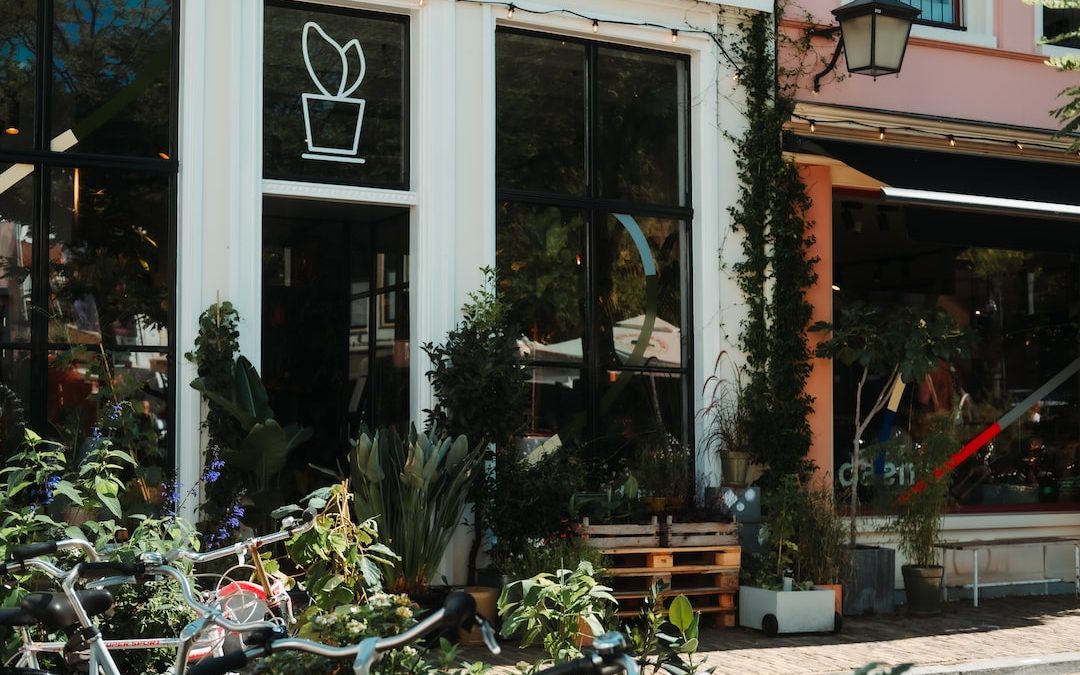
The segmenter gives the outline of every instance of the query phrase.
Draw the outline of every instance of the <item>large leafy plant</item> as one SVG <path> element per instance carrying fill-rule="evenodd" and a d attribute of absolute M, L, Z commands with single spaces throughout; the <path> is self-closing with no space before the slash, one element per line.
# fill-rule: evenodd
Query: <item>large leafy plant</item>
<path fill-rule="evenodd" d="M 504 588 L 498 601 L 499 614 L 503 617 L 502 636 L 509 637 L 521 632 L 523 648 L 540 642 L 555 663 L 563 663 L 581 656 L 579 636 L 583 623 L 595 636 L 605 632 L 601 619 L 607 610 L 613 610 L 618 606 L 610 587 L 600 584 L 597 579 L 597 574 L 590 562 L 582 560 L 575 569 L 560 569 L 553 573 L 544 572 L 528 579 L 517 581 Z M 520 588 L 520 599 L 511 599 L 515 588 Z"/>
<path fill-rule="evenodd" d="M 237 345 L 239 315 L 229 302 L 212 305 L 200 318 L 200 333 L 196 341 L 196 350 L 185 356 L 197 364 L 199 376 L 190 383 L 208 402 L 207 426 L 211 445 L 225 464 L 225 475 L 239 478 L 240 485 L 226 478 L 218 489 L 232 485 L 234 492 L 237 488 L 244 489 L 257 509 L 261 504 L 280 504 L 283 500 L 277 485 L 277 479 L 287 460 L 289 453 L 312 436 L 311 430 L 293 425 L 282 426 L 275 418 L 266 389 L 255 367 L 242 355 L 234 357 Z"/>
<path fill-rule="evenodd" d="M 473 473 L 479 465 L 484 453 L 479 446 L 470 446 L 465 436 L 445 437 L 433 430 L 421 432 L 413 426 L 404 440 L 391 428 L 377 430 L 373 438 L 363 431 L 352 444 L 349 461 L 354 513 L 359 522 L 376 519 L 386 542 L 401 558 L 385 572 L 387 585 L 396 592 L 418 593 L 425 590 L 444 554 L 455 529 L 462 521 Z"/>
<path fill-rule="evenodd" d="M 339 605 L 366 599 L 369 594 L 380 591 L 382 578 L 380 566 L 393 565 L 396 555 L 378 541 L 379 532 L 374 519 L 370 518 L 357 522 L 351 517 L 348 483 L 343 482 L 319 489 L 306 498 L 307 506 L 319 509 L 312 528 L 292 538 L 286 545 L 290 557 L 304 572 L 304 587 L 311 599 L 313 607 L 320 611 L 328 611 Z M 271 515 L 280 517 L 300 509 L 290 505 L 277 510 Z"/>

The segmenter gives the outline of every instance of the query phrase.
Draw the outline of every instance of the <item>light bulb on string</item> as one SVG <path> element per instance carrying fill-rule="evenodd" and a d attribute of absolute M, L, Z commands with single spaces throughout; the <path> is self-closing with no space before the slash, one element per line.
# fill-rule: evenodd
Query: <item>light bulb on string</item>
<path fill-rule="evenodd" d="M 599 29 L 599 24 L 598 20 L 594 19 L 592 22 L 592 32 L 594 33 L 598 33 Z"/>
<path fill-rule="evenodd" d="M 671 41 L 673 44 L 677 42 L 678 34 L 678 30 L 676 29 L 672 29 L 671 34 Z"/>
<path fill-rule="evenodd" d="M 1015 147 L 1019 150 L 1023 150 L 1024 148 L 1023 144 L 1022 143 L 1018 141 L 1014 141 L 1013 143 Z"/>
<path fill-rule="evenodd" d="M 507 12 L 506 17 L 508 19 L 512 19 L 514 15 L 516 8 L 514 4 L 510 4 L 507 8 Z"/>
<path fill-rule="evenodd" d="M 809 129 L 812 134 L 816 131 L 816 124 L 814 120 L 810 120 L 809 123 Z"/>
<path fill-rule="evenodd" d="M 948 137 L 947 135 L 947 140 L 950 147 L 955 147 L 956 145 L 956 140 L 954 136 L 950 135 Z"/>
<path fill-rule="evenodd" d="M 885 138 L 885 129 L 881 126 L 878 131 L 879 131 L 879 135 L 878 136 L 879 140 L 884 140 Z"/>

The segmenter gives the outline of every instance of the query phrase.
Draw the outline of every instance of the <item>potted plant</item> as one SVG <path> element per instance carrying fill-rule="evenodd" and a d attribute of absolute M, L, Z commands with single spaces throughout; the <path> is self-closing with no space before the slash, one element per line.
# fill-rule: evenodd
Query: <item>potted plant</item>
<path fill-rule="evenodd" d="M 688 449 L 671 435 L 661 430 L 656 430 L 644 435 L 636 451 L 632 465 L 632 474 L 636 481 L 641 495 L 653 514 L 684 510 L 690 498 L 692 487 L 692 461 Z"/>
<path fill-rule="evenodd" d="M 795 518 L 795 540 L 797 545 L 796 562 L 797 576 L 811 580 L 817 589 L 832 589 L 836 595 L 835 610 L 838 616 L 842 611 L 843 584 L 848 575 L 850 563 L 846 542 L 845 528 L 836 508 L 835 495 L 829 484 L 822 480 L 818 481 L 807 480 L 800 485 L 800 501 Z"/>
<path fill-rule="evenodd" d="M 501 635 L 509 637 L 521 632 L 523 649 L 540 641 L 554 663 L 563 663 L 580 657 L 584 637 L 604 633 L 602 618 L 618 604 L 608 587 L 597 582 L 597 572 L 589 561 L 581 561 L 574 570 L 563 568 L 553 573 L 543 572 L 531 578 L 515 582 L 503 590 L 498 602 L 499 613 L 503 620 Z M 512 591 L 515 586 L 520 588 L 520 599 L 514 601 Z"/>
<path fill-rule="evenodd" d="M 349 457 L 353 507 L 358 523 L 377 519 L 381 538 L 401 557 L 385 572 L 387 586 L 395 592 L 418 594 L 426 592 L 431 577 L 435 572 L 457 527 L 462 521 L 472 477 L 484 454 L 480 446 L 470 446 L 465 436 L 444 437 L 435 432 L 419 432 L 413 425 L 407 439 L 403 439 L 392 429 L 379 429 L 372 438 L 365 431 L 354 441 Z"/>
<path fill-rule="evenodd" d="M 941 587 L 944 571 L 942 565 L 937 564 L 937 545 L 940 541 L 943 518 L 949 497 L 950 473 L 938 471 L 959 446 L 954 416 L 949 410 L 930 418 L 925 437 L 916 442 L 907 442 L 905 437 L 892 445 L 897 449 L 897 461 L 909 465 L 911 474 L 916 482 L 899 493 L 895 501 L 896 515 L 884 529 L 899 536 L 898 548 L 905 561 L 901 568 L 909 613 L 924 615 L 941 613 Z"/>
<path fill-rule="evenodd" d="M 780 633 L 839 631 L 839 620 L 836 611 L 836 595 L 833 589 L 814 589 L 812 582 L 805 577 L 799 559 L 799 529 L 807 508 L 805 494 L 798 478 L 789 475 L 782 478 L 766 498 L 765 505 L 768 511 L 768 521 L 765 529 L 765 551 L 747 569 L 745 582 L 739 587 L 739 625 L 757 629 L 772 637 Z"/>
<path fill-rule="evenodd" d="M 954 361 L 966 352 L 969 337 L 941 307 L 918 309 L 903 306 L 884 308 L 858 301 L 842 307 L 837 324 L 820 321 L 811 326 L 810 331 L 829 333 L 829 337 L 817 345 L 816 356 L 836 359 L 856 369 L 856 408 L 853 420 L 851 467 L 849 542 L 852 557 L 849 592 L 846 596 L 844 613 L 891 612 L 893 605 L 894 552 L 890 549 L 857 545 L 857 524 L 860 502 L 859 488 L 865 469 L 862 453 L 865 436 L 873 420 L 886 406 L 895 390 L 907 384 L 921 381 L 942 364 Z M 863 406 L 864 390 L 872 380 L 882 384 L 867 408 Z"/>
<path fill-rule="evenodd" d="M 744 404 L 744 392 L 741 380 L 741 370 L 733 365 L 730 377 L 711 376 L 706 385 L 709 402 L 700 414 L 706 418 L 707 426 L 704 443 L 719 454 L 724 484 L 737 485 L 745 484 L 750 462 L 748 409 Z"/>

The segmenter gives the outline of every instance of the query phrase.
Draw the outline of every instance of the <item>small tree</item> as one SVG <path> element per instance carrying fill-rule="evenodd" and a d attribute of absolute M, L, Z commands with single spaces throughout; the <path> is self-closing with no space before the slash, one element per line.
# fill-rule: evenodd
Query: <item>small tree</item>
<path fill-rule="evenodd" d="M 528 374 L 521 359 L 516 341 L 517 333 L 510 324 L 508 305 L 496 297 L 497 278 L 494 269 L 482 268 L 485 278 L 484 287 L 468 295 L 469 301 L 463 307 L 464 318 L 441 345 L 426 343 L 421 347 L 433 363 L 427 374 L 437 401 L 429 413 L 428 423 L 453 436 L 463 435 L 482 446 L 493 445 L 495 452 L 484 459 L 495 459 L 496 470 L 508 455 L 514 439 L 525 427 L 529 405 Z M 484 470 L 475 472 L 472 496 L 477 503 L 474 540 L 469 561 L 469 580 L 475 575 L 475 561 L 484 527 L 483 514 L 490 510 L 490 478 Z"/>
<path fill-rule="evenodd" d="M 850 543 L 855 545 L 860 471 L 861 440 L 873 419 L 886 405 L 897 379 L 909 384 L 922 380 L 943 361 L 947 363 L 961 358 L 967 352 L 968 336 L 944 310 L 938 307 L 920 310 L 904 306 L 883 308 L 857 301 L 843 308 L 838 324 L 818 321 L 809 330 L 832 333 L 830 337 L 818 345 L 816 352 L 819 357 L 834 358 L 859 369 L 855 400 L 854 431 L 852 439 L 852 469 Z M 868 410 L 863 411 L 863 391 L 871 375 L 885 376 L 884 383 Z"/>

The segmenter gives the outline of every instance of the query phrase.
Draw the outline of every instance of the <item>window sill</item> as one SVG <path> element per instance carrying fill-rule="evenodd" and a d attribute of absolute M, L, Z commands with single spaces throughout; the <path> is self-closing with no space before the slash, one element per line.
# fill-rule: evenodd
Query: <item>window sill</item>
<path fill-rule="evenodd" d="M 986 48 L 997 48 L 997 37 L 991 34 L 975 32 L 969 29 L 947 28 L 915 24 L 911 30 L 911 37 Z"/>

